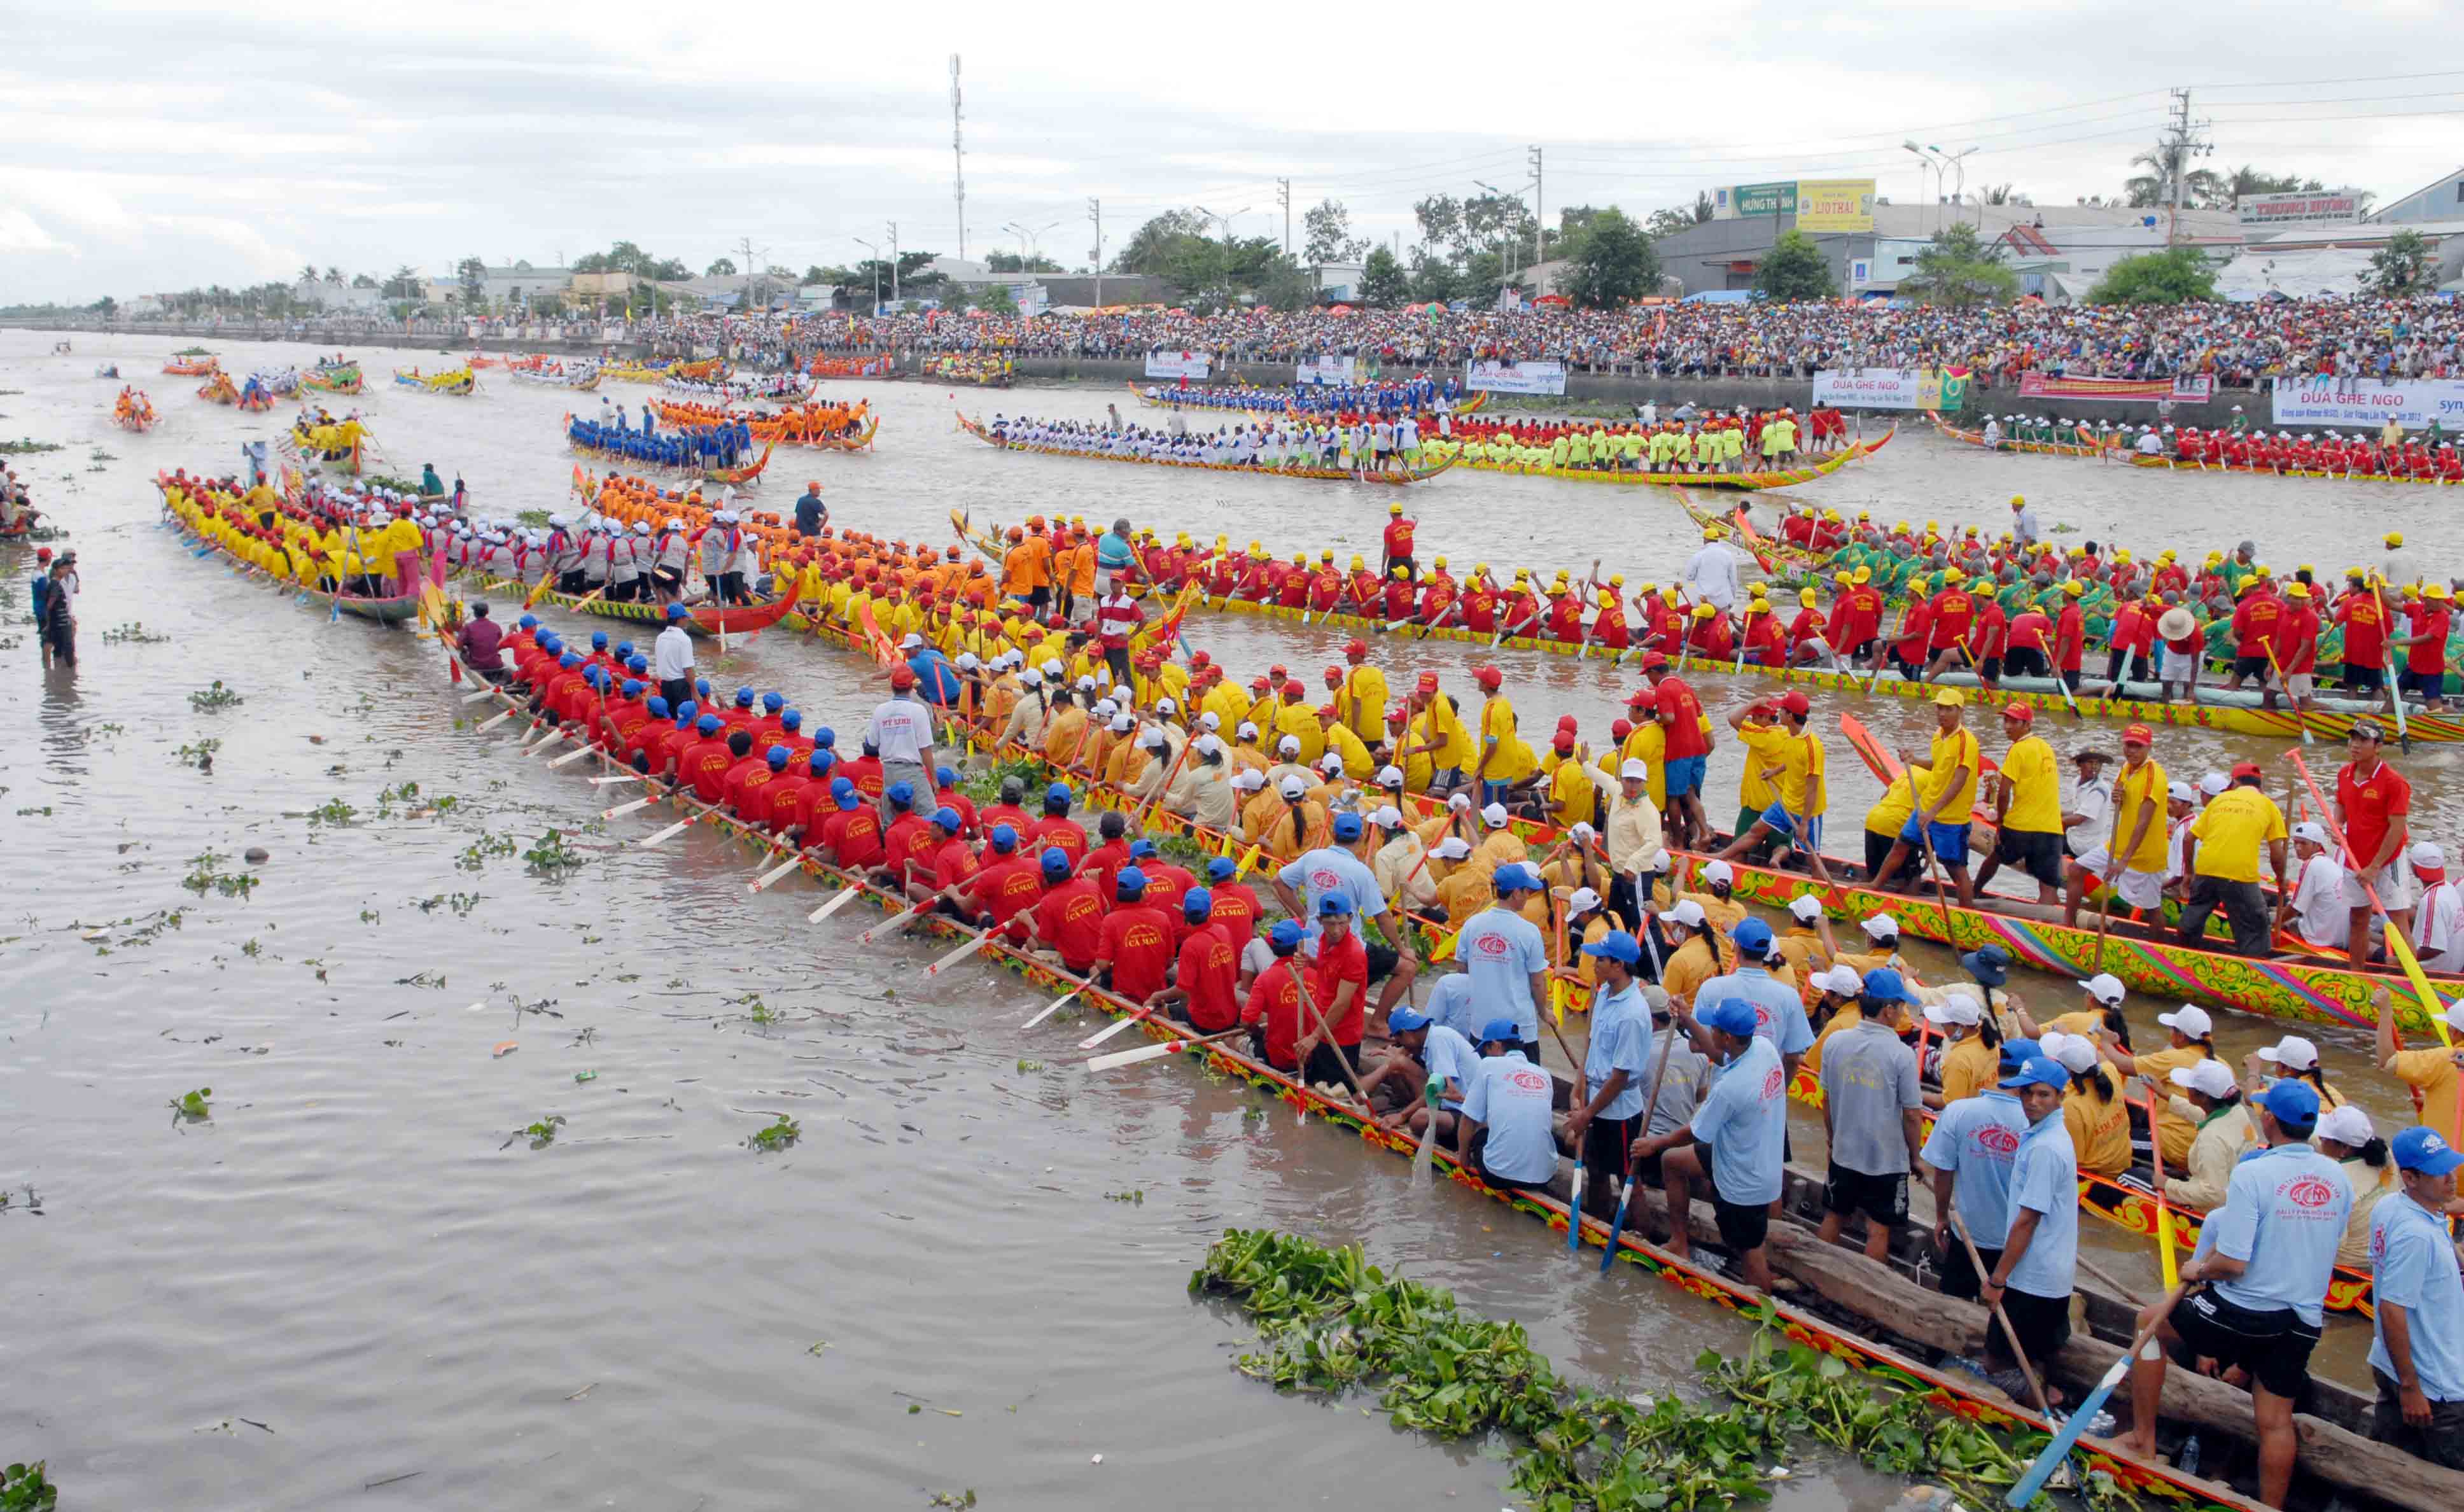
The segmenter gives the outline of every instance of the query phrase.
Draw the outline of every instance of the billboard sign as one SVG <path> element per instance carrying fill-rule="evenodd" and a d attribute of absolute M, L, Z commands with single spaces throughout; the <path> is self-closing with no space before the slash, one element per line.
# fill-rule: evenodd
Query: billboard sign
<path fill-rule="evenodd" d="M 1795 212 L 1797 229 L 1812 232 L 1872 233 L 1877 182 L 1868 178 L 1800 181 L 1795 185 Z"/>
<path fill-rule="evenodd" d="M 1736 186 L 1731 192 L 1736 214 L 1748 217 L 1761 217 L 1798 213 L 1798 186 L 1794 181 Z"/>
<path fill-rule="evenodd" d="M 2358 195 L 2348 192 L 2311 192 L 2247 196 L 2236 201 L 2236 217 L 2240 226 L 2292 226 L 2357 223 L 2362 217 L 2362 205 Z"/>

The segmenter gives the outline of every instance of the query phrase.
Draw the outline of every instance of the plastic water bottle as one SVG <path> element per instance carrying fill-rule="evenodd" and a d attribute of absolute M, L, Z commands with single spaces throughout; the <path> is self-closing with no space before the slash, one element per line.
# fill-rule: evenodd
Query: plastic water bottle
<path fill-rule="evenodd" d="M 2199 1437 L 2194 1434 L 2186 1439 L 2176 1457 L 2176 1466 L 2186 1477 L 2198 1475 L 2201 1454 Z"/>

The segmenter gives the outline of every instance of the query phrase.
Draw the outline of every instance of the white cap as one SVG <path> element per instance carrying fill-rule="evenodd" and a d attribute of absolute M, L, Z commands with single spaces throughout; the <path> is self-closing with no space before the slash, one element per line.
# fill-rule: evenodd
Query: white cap
<path fill-rule="evenodd" d="M 1246 740 L 1257 737 L 1260 733 L 1258 728 L 1254 723 L 1244 720 L 1236 729 L 1236 739 Z"/>
<path fill-rule="evenodd" d="M 1097 685 L 1093 675 L 1082 674 L 1077 680 L 1075 686 L 1079 690 L 1091 691 L 1096 690 Z"/>
<path fill-rule="evenodd" d="M 1895 918 L 1885 913 L 1878 913 L 1859 920 L 1860 928 L 1875 940 L 1896 939 L 1900 933 Z"/>
<path fill-rule="evenodd" d="M 2319 1064 L 2319 1053 L 2316 1044 L 2308 1039 L 2297 1036 L 2285 1036 L 2277 1044 L 2259 1049 L 2256 1053 L 2259 1059 L 2273 1064 L 2278 1064 L 2291 1071 L 2312 1070 Z"/>
<path fill-rule="evenodd" d="M 2208 1057 L 2189 1065 L 2173 1068 L 2169 1074 L 2169 1081 L 2174 1085 L 2197 1091 L 2211 1098 L 2220 1098 L 2231 1092 L 2236 1084 L 2233 1072 L 2220 1061 Z"/>
<path fill-rule="evenodd" d="M 1491 802 L 1480 810 L 1481 818 L 1486 826 L 1493 829 L 1506 827 L 1509 821 L 1509 813 L 1501 803 Z"/>
<path fill-rule="evenodd" d="M 1171 697 L 1165 697 L 1158 700 L 1155 706 L 1156 712 L 1163 715 L 1169 715 L 1177 712 L 1177 705 Z"/>
<path fill-rule="evenodd" d="M 1468 793 L 1457 792 L 1449 796 L 1447 802 L 1450 810 L 1456 812 L 1468 812 L 1473 806 Z"/>
<path fill-rule="evenodd" d="M 1066 667 L 1059 658 L 1046 658 L 1040 668 L 1046 677 L 1059 678 L 1066 674 Z"/>
<path fill-rule="evenodd" d="M 1290 800 L 1302 798 L 1307 790 L 1307 783 L 1296 774 L 1286 777 L 1279 785 L 1279 793 L 1284 799 Z"/>
<path fill-rule="evenodd" d="M 1262 789 L 1265 784 L 1265 775 L 1257 769 L 1244 767 L 1234 773 L 1230 780 L 1231 785 L 1238 790 Z"/>
<path fill-rule="evenodd" d="M 1974 999 L 1963 994 L 1952 993 L 1946 996 L 1942 1002 L 1926 1006 L 1924 1011 L 1925 1019 L 1938 1025 L 1955 1024 L 1969 1026 L 1976 1025 L 1981 1021 L 1982 1009 Z"/>
<path fill-rule="evenodd" d="M 2076 1073 L 2086 1072 L 2097 1064 L 2101 1058 L 2097 1044 L 2086 1037 L 2057 1032 L 2044 1036 L 2039 1047 L 2069 1071 Z"/>
<path fill-rule="evenodd" d="M 2324 827 L 2316 822 L 2304 821 L 2293 826 L 2292 836 L 2295 840 L 2306 842 L 2323 846 L 2331 843 Z"/>
<path fill-rule="evenodd" d="M 1090 712 L 1093 715 L 1108 720 L 1121 712 L 1118 705 L 1112 698 L 1107 697 L 1098 701 Z"/>
<path fill-rule="evenodd" d="M 1587 844 L 1596 837 L 1596 832 L 1588 822 L 1577 822 L 1569 831 L 1570 838 L 1577 844 Z"/>
<path fill-rule="evenodd" d="M 2123 1002 L 2126 990 L 2124 984 L 2116 976 L 2108 973 L 2101 973 L 2088 979 L 2079 981 L 2078 985 L 2105 1006 L 2114 1006 Z"/>
<path fill-rule="evenodd" d="M 1161 751 L 1170 749 L 1170 739 L 1161 729 L 1150 727 L 1144 734 L 1141 743 L 1148 749 Z"/>
<path fill-rule="evenodd" d="M 1798 895 L 1790 902 L 1789 910 L 1793 917 L 1801 922 L 1809 922 L 1820 916 L 1823 910 L 1823 906 L 1820 900 L 1812 893 Z"/>
<path fill-rule="evenodd" d="M 1220 732 L 1221 722 L 1219 714 L 1211 710 L 1202 713 L 1199 721 L 1199 728 L 1208 732 Z"/>
<path fill-rule="evenodd" d="M 1135 718 L 1127 712 L 1116 712 L 1111 721 L 1110 728 L 1113 734 L 1127 734 L 1135 728 Z"/>
<path fill-rule="evenodd" d="M 962 670 L 979 670 L 982 664 L 974 652 L 962 652 L 957 660 L 957 667 Z"/>
<path fill-rule="evenodd" d="M 1225 753 L 1226 748 L 1218 736 L 1211 734 L 1201 734 L 1195 742 L 1195 748 L 1200 755 L 1220 756 Z"/>
<path fill-rule="evenodd" d="M 1375 775 L 1375 782 L 1380 788 L 1404 786 L 1405 777 L 1399 766 L 1390 764 L 1381 768 Z"/>
<path fill-rule="evenodd" d="M 1470 846 L 1461 836 L 1448 836 L 1440 842 L 1433 851 L 1434 857 L 1446 860 L 1459 860 L 1470 856 Z"/>
<path fill-rule="evenodd" d="M 2157 1015 L 2158 1024 L 2176 1030 L 2194 1040 L 2207 1038 L 2212 1033 L 2213 1023 L 2211 1016 L 2203 1009 L 2193 1004 L 2185 1004 L 2175 1012 Z"/>
<path fill-rule="evenodd" d="M 1341 753 L 1330 751 L 1323 755 L 1318 763 L 1320 770 L 1334 774 L 1340 774 L 1345 766 Z"/>
<path fill-rule="evenodd" d="M 1649 766 L 1642 759 L 1630 757 L 1623 761 L 1619 770 L 1620 779 L 1648 781 Z"/>
<path fill-rule="evenodd" d="M 1277 749 L 1279 755 L 1296 756 L 1301 752 L 1301 743 L 1296 736 L 1287 734 L 1280 739 Z"/>
<path fill-rule="evenodd" d="M 1853 968 L 1842 964 L 1836 964 L 1813 977 L 1813 984 L 1820 990 L 1852 997 L 1861 992 L 1863 981 L 1861 975 Z"/>
<path fill-rule="evenodd" d="M 2413 845 L 2409 852 L 2409 858 L 2412 866 L 2423 870 L 2443 870 L 2446 865 L 2443 848 L 2433 842 L 2422 842 Z"/>
<path fill-rule="evenodd" d="M 1691 927 L 1700 927 L 1705 923 L 1706 917 L 1701 906 L 1690 898 L 1678 902 L 1674 909 L 1657 915 L 1662 923 Z"/>
<path fill-rule="evenodd" d="M 2211 798 L 2220 795 L 2226 791 L 2229 785 L 2229 780 L 2223 774 L 2209 772 L 2202 777 L 2199 783 L 2200 790 Z"/>
<path fill-rule="evenodd" d="M 1705 885 L 1719 884 L 1733 884 L 1734 876 L 1733 870 L 1726 862 L 1715 860 L 1705 866 L 1700 875 Z"/>
<path fill-rule="evenodd" d="M 1372 811 L 1368 816 L 1369 822 L 1381 828 L 1394 829 L 1401 827 L 1404 822 L 1404 818 L 1399 808 L 1390 804 L 1381 806 Z"/>
<path fill-rule="evenodd" d="M 1043 682 L 1043 674 L 1034 668 L 1029 668 L 1021 674 L 1022 685 L 1025 687 L 1040 687 Z"/>
<path fill-rule="evenodd" d="M 1602 899 L 1596 891 L 1587 887 L 1576 888 L 1567 901 L 1567 914 L 1571 917 L 1601 907 Z"/>
<path fill-rule="evenodd" d="M 2374 1126 L 2367 1113 L 2356 1105 L 2346 1103 L 2327 1111 L 2320 1118 L 2315 1130 L 2318 1137 L 2356 1148 L 2367 1144 L 2374 1135 Z"/>

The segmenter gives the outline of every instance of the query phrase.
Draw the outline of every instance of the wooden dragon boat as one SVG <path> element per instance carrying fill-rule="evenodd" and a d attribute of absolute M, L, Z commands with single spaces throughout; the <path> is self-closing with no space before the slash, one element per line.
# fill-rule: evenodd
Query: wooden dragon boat
<path fill-rule="evenodd" d="M 149 430 L 157 421 L 158 416 L 148 397 L 142 391 L 135 391 L 131 397 L 115 399 L 114 422 L 121 428 L 140 433 Z"/>
<path fill-rule="evenodd" d="M 1967 1351 L 1981 1333 L 1981 1311 L 1915 1287 L 1894 1306 L 1874 1306 L 1873 1285 L 1891 1286 L 1897 1278 L 1861 1272 L 1859 1285 L 1833 1285 L 1836 1266 L 1872 1267 L 1872 1262 L 1798 1238 L 1779 1241 L 1785 1270 L 1812 1261 L 1819 1300 L 1796 1304 L 1752 1292 L 1703 1262 L 1682 1260 L 1630 1232 L 1614 1235 L 1596 1218 L 1573 1215 L 1555 1183 L 1548 1190 L 1509 1194 L 1490 1187 L 1441 1150 L 1435 1164 L 1447 1179 L 1538 1218 L 1560 1234 L 1575 1223 L 1582 1242 L 1615 1245 L 1616 1255 L 1688 1292 L 1778 1326 L 1795 1342 L 1906 1385 L 1947 1412 L 1999 1427 L 2045 1430 L 2051 1426 L 2002 1397 L 1861 1331 L 1913 1339 L 1918 1347 Z M 1416 1142 L 1365 1117 L 1357 1106 L 1321 1093 L 1233 1049 L 1071 975 L 995 936 L 981 945 L 986 956 L 1047 991 L 1072 992 L 1110 1016 L 1130 1019 L 1147 1037 L 1251 1084 L 1328 1124 L 1407 1159 Z M 2308 1406 L 2330 1415 L 2305 1421 L 2305 1471 L 2338 1486 L 2370 1491 L 2409 1507 L 2451 1506 L 2464 1480 L 2359 1437 L 2367 1407 L 2349 1391 L 2327 1385 Z M 2247 1508 L 2252 1505 L 2226 1486 L 2131 1457 L 2108 1440 L 2085 1439 L 2079 1452 L 2090 1467 L 2115 1477 L 2117 1485 L 2182 1508 Z M 2091 1292 L 2088 1337 L 2076 1337 L 2055 1364 L 2076 1382 L 2094 1378 L 2121 1353 L 2095 1333 L 2128 1332 L 2126 1303 Z M 672 789 L 649 799 L 762 850 L 765 862 L 780 850 L 766 834 Z M 904 909 L 906 899 L 804 855 L 798 869 L 859 894 L 887 914 Z M 2200 1431 L 2229 1432 L 2247 1402 L 2235 1394 L 2189 1404 Z M 948 918 L 924 914 L 912 927 L 946 938 L 967 939 L 975 932 Z M 890 655 L 882 638 L 830 627 L 829 633 L 882 660 Z M 479 728 L 525 716 L 516 695 L 483 687 L 472 699 L 492 692 L 502 712 Z M 1086 796 L 1089 808 L 1134 808 L 1118 796 L 1091 787 Z M 1793 1170 L 1791 1196 L 1803 1209 L 1815 1178 Z M 1164 823 L 1210 845 L 1217 836 L 1166 814 Z M 2334 1448 L 2372 1462 L 2349 1464 Z M 1657 1210 L 1647 1191 L 1640 1207 Z M 1559 1077 L 1559 1101 L 1571 1091 Z M 1697 1210 L 1692 1227 L 1707 1228 Z"/>
<path fill-rule="evenodd" d="M 509 366 L 508 375 L 517 384 L 561 388 L 575 391 L 591 391 L 597 388 L 604 374 L 596 365 L 585 365 L 584 371 L 579 375 L 535 366 Z"/>
<path fill-rule="evenodd" d="M 319 367 L 302 371 L 300 381 L 302 389 L 356 396 L 365 391 L 361 368 L 355 363 L 331 367 Z"/>
<path fill-rule="evenodd" d="M 240 399 L 239 391 L 227 375 L 217 368 L 209 372 L 207 383 L 197 390 L 197 397 L 212 403 L 235 406 Z"/>
<path fill-rule="evenodd" d="M 734 468 L 704 468 L 701 472 L 702 478 L 708 482 L 743 488 L 754 488 L 768 466 L 777 443 L 773 441 L 765 443 L 761 455 L 755 461 Z"/>
<path fill-rule="evenodd" d="M 394 370 L 393 380 L 396 386 L 420 391 L 465 397 L 476 392 L 477 383 L 475 375 L 468 366 L 424 376 L 417 367 Z"/>
<path fill-rule="evenodd" d="M 1197 400 L 1179 404 L 1168 397 L 1152 397 L 1133 381 L 1124 384 L 1143 407 L 1181 411 L 1203 410 L 1229 413 L 1288 413 L 1289 388 L 1272 388 L 1262 385 L 1242 385 L 1249 391 L 1263 395 L 1273 395 L 1285 403 L 1273 411 L 1253 410 L 1245 406 L 1208 403 Z M 1453 406 L 1450 413 L 1457 418 L 1467 416 L 1485 407 L 1490 396 L 1486 390 L 1471 393 L 1463 403 Z M 1411 411 L 1414 418 L 1424 423 L 1434 419 L 1438 412 L 1433 407 Z M 1318 418 L 1306 411 L 1297 411 L 1303 419 Z M 1167 395 L 1177 390 L 1166 390 Z"/>
<path fill-rule="evenodd" d="M 1896 433 L 1895 425 L 1875 441 L 1858 443 L 1808 465 L 1777 471 L 1720 473 L 1683 473 L 1549 468 L 1532 469 L 1463 457 L 1456 459 L 1471 470 L 1518 475 L 1544 476 L 1571 481 L 1635 486 L 1685 486 L 1758 492 L 1801 484 L 1827 475 L 1853 462 L 1876 453 L 1888 444 Z"/>
<path fill-rule="evenodd" d="M 1252 476 L 1400 486 L 1428 481 L 1454 465 L 1454 458 L 1431 467 L 1401 471 L 1351 470 L 1313 468 L 1274 468 L 1056 450 L 1047 450 L 1018 440 L 1005 441 L 992 436 L 986 427 L 960 413 L 957 415 L 958 427 L 990 446 L 1007 450 L 1097 462 L 1147 465 Z"/>
<path fill-rule="evenodd" d="M 854 431 L 822 435 L 793 428 L 781 416 L 741 415 L 705 405 L 653 398 L 651 405 L 660 420 L 673 427 L 742 422 L 754 440 L 829 450 L 855 451 L 870 448 L 880 427 L 880 416 L 868 408 Z"/>
<path fill-rule="evenodd" d="M 165 521 L 184 539 L 191 543 L 194 556 L 213 555 L 231 570 L 277 591 L 294 595 L 298 603 L 322 605 L 333 616 L 346 615 L 379 624 L 397 624 L 418 618 L 440 579 L 402 595 L 375 597 L 326 591 L 275 578 L 259 567 L 231 555 L 219 542 L 209 541 L 187 527 L 185 522 Z M 162 487 L 165 481 L 158 476 L 157 487 Z"/>
<path fill-rule="evenodd" d="M 210 355 L 192 358 L 174 358 L 166 360 L 162 371 L 166 376 L 204 377 L 219 371 L 219 359 Z"/>
<path fill-rule="evenodd" d="M 2123 449 L 2113 440 L 2098 441 L 2091 430 L 2083 426 L 2076 428 L 2081 439 L 2078 443 L 2060 442 L 2020 441 L 2006 437 L 1995 443 L 1987 441 L 1981 431 L 1953 426 L 1937 412 L 1927 410 L 1926 415 L 1938 432 L 1957 442 L 1985 449 L 2071 457 L 2114 460 L 2124 455 Z"/>
<path fill-rule="evenodd" d="M 713 603 L 688 604 L 688 615 L 682 623 L 689 635 L 701 638 L 747 636 L 771 627 L 792 612 L 799 599 L 800 584 L 788 577 L 784 592 L 759 604 L 724 606 Z M 593 617 L 631 621 L 663 627 L 667 622 L 664 604 L 656 602 L 613 602 L 585 595 L 571 595 L 552 588 L 533 593 L 538 585 L 490 578 L 473 572 L 465 574 L 490 591 L 509 594 L 525 601 L 530 608 L 548 605 Z"/>
<path fill-rule="evenodd" d="M 2464 482 L 2464 477 L 2433 476 L 2386 472 L 2357 473 L 2322 469 L 2277 469 L 2272 467 L 2181 459 L 2170 455 L 2144 455 L 2117 442 L 2103 446 L 2002 441 L 1998 447 L 1987 442 L 1979 431 L 1953 427 L 1935 414 L 1932 421 L 1945 435 L 1969 446 L 2010 451 L 2029 451 L 2073 457 L 2098 457 L 2142 469 L 2312 480 L 2450 486 Z"/>

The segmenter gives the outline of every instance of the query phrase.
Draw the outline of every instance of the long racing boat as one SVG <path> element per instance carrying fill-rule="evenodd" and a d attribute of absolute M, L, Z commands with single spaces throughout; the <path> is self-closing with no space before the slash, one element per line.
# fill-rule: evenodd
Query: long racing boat
<path fill-rule="evenodd" d="M 1455 459 L 1469 470 L 1508 474 L 1548 477 L 1569 481 L 1616 485 L 1666 487 L 1684 486 L 1759 492 L 1802 484 L 1832 473 L 1851 463 L 1872 455 L 1886 446 L 1896 433 L 1895 425 L 1876 440 L 1857 443 L 1810 464 L 1786 470 L 1746 472 L 1671 472 L 1549 467 L 1532 468 L 1463 456 Z"/>
<path fill-rule="evenodd" d="M 1399 486 L 1427 481 L 1454 466 L 1454 458 L 1431 467 L 1398 471 L 1283 467 L 1279 468 L 1042 449 L 1022 441 L 994 437 L 986 427 L 959 412 L 956 420 L 960 428 L 986 444 L 1006 450 L 1096 462 L 1145 465 L 1253 476 Z"/>

